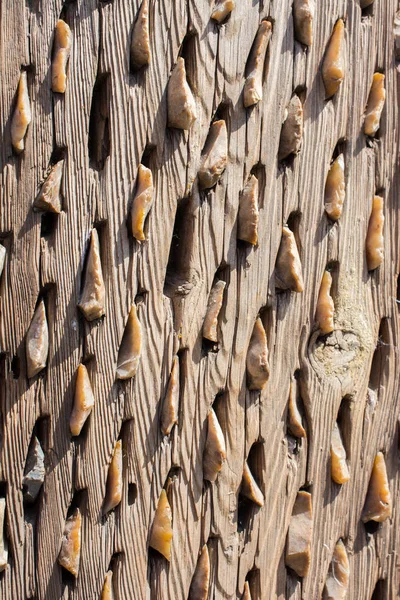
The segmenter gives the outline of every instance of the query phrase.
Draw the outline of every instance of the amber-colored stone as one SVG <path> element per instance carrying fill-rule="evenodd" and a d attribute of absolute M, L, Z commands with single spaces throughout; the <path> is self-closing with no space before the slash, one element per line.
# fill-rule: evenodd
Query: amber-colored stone
<path fill-rule="evenodd" d="M 170 77 L 167 94 L 168 112 L 168 126 L 179 129 L 188 130 L 197 117 L 196 103 L 191 90 L 187 82 L 186 75 L 185 62 L 183 58 L 179 57 Z"/>
<path fill-rule="evenodd" d="M 362 521 L 367 522 L 372 520 L 378 522 L 382 522 L 391 517 L 392 511 L 392 502 L 384 457 L 381 451 L 376 456 L 374 462 L 362 515 Z"/>
<path fill-rule="evenodd" d="M 276 287 L 283 290 L 288 289 L 299 293 L 303 291 L 304 287 L 301 263 L 295 238 L 293 233 L 286 225 L 282 229 L 282 236 L 275 266 L 275 277 Z"/>
<path fill-rule="evenodd" d="M 226 281 L 219 280 L 214 285 L 211 290 L 209 295 L 206 314 L 203 325 L 203 337 L 211 341 L 216 342 L 218 341 L 217 326 L 218 328 L 218 317 L 222 306 L 224 293 L 226 285 Z"/>
<path fill-rule="evenodd" d="M 81 550 L 81 514 L 78 507 L 73 514 L 66 520 L 60 553 L 59 552 L 58 560 L 59 564 L 76 577 L 78 576 Z"/>
<path fill-rule="evenodd" d="M 122 440 L 118 440 L 115 446 L 114 453 L 109 467 L 106 488 L 106 495 L 103 508 L 103 513 L 105 514 L 114 508 L 121 502 L 122 496 L 123 461 L 122 450 Z"/>
<path fill-rule="evenodd" d="M 207 437 L 203 455 L 203 478 L 214 483 L 221 469 L 226 458 L 226 448 L 224 436 L 216 415 L 214 410 L 211 408 L 207 418 Z"/>
<path fill-rule="evenodd" d="M 169 562 L 171 557 L 171 546 L 173 534 L 172 525 L 172 511 L 165 490 L 163 489 L 160 495 L 152 526 L 149 543 L 149 546 L 161 553 Z"/>
<path fill-rule="evenodd" d="M 306 437 L 306 432 L 304 428 L 303 428 L 301 416 L 298 408 L 296 400 L 297 390 L 297 386 L 296 382 L 292 381 L 290 385 L 289 398 L 288 425 L 291 432 L 295 437 L 304 438 Z"/>
<path fill-rule="evenodd" d="M 285 118 L 281 130 L 278 154 L 278 160 L 283 160 L 291 155 L 295 155 L 299 152 L 301 145 L 303 133 L 303 108 L 300 98 L 294 93 L 285 112 Z"/>
<path fill-rule="evenodd" d="M 377 268 L 383 262 L 384 256 L 384 239 L 383 235 L 384 217 L 383 206 L 384 202 L 382 197 L 376 195 L 373 199 L 372 208 L 369 221 L 366 242 L 366 250 L 367 266 L 369 271 Z"/>
<path fill-rule="evenodd" d="M 312 498 L 310 493 L 303 491 L 299 491 L 294 504 L 288 532 L 285 563 L 291 568 L 301 577 L 307 576 L 309 570 L 311 559 L 312 518 Z"/>
<path fill-rule="evenodd" d="M 248 76 L 247 76 L 244 88 L 244 105 L 246 108 L 257 104 L 262 98 L 263 93 L 262 89 L 264 64 L 266 52 L 272 31 L 272 26 L 269 21 L 263 20 L 260 25 L 255 39 L 253 43 L 247 65 Z"/>
<path fill-rule="evenodd" d="M 259 188 L 258 179 L 253 175 L 251 175 L 244 188 L 240 197 L 238 216 L 238 231 L 237 238 L 251 244 L 256 245 L 258 241 L 258 233 L 259 211 L 258 204 Z"/>
<path fill-rule="evenodd" d="M 31 112 L 29 96 L 28 92 L 27 75 L 26 71 L 21 71 L 17 92 L 16 103 L 11 122 L 11 141 L 15 152 L 19 154 L 24 150 L 25 146 L 24 140 L 28 127 L 31 122 Z"/>
<path fill-rule="evenodd" d="M 207 600 L 208 596 L 210 573 L 210 559 L 207 545 L 205 544 L 198 559 L 195 571 L 192 580 L 188 596 L 188 600 Z"/>
<path fill-rule="evenodd" d="M 101 317 L 105 314 L 105 289 L 101 261 L 99 239 L 97 229 L 92 229 L 84 278 L 84 284 L 79 307 L 87 321 L 92 321 Z"/>
<path fill-rule="evenodd" d="M 364 124 L 364 133 L 369 136 L 374 136 L 380 127 L 380 120 L 386 98 L 385 83 L 385 75 L 378 73 L 374 73 L 373 79 L 368 99 Z"/>
<path fill-rule="evenodd" d="M 336 23 L 329 41 L 323 62 L 322 69 L 322 75 L 326 93 L 326 99 L 331 98 L 338 90 L 344 78 L 344 23 L 342 19 L 339 19 Z"/>
<path fill-rule="evenodd" d="M 151 170 L 141 164 L 140 163 L 138 170 L 136 191 L 131 210 L 131 228 L 133 237 L 140 241 L 145 240 L 144 227 L 145 220 L 152 206 L 154 199 L 154 194 L 153 179 Z"/>
<path fill-rule="evenodd" d="M 65 93 L 67 80 L 66 70 L 72 47 L 72 34 L 70 28 L 67 23 L 62 20 L 59 20 L 56 26 L 53 51 L 52 72 L 52 88 L 53 92 L 61 93 Z"/>
<path fill-rule="evenodd" d="M 326 581 L 323 596 L 323 600 L 345 600 L 347 594 L 350 572 L 350 568 L 346 549 L 341 539 L 339 540 L 335 547 L 330 567 Z"/>
<path fill-rule="evenodd" d="M 31 378 L 38 374 L 40 371 L 46 367 L 49 349 L 49 336 L 45 305 L 42 298 L 37 306 L 27 333 L 26 340 L 26 349 L 27 371 L 28 378 Z"/>
<path fill-rule="evenodd" d="M 247 379 L 249 390 L 262 390 L 269 379 L 270 372 L 268 358 L 268 353 L 267 338 L 263 324 L 260 318 L 258 317 L 255 323 L 247 352 L 246 365 Z"/>
<path fill-rule="evenodd" d="M 150 64 L 151 58 L 151 54 L 149 28 L 149 11 L 148 0 L 143 0 L 139 11 L 138 16 L 133 28 L 130 51 L 131 63 L 131 67 L 136 70 L 137 70 L 146 65 Z"/>
<path fill-rule="evenodd" d="M 244 589 L 241 600 L 252 600 L 251 592 L 250 591 L 250 587 L 248 581 L 246 581 L 244 585 Z"/>
<path fill-rule="evenodd" d="M 222 0 L 216 4 L 211 14 L 211 18 L 219 23 L 222 23 L 232 11 L 235 7 L 235 3 L 234 0 Z"/>
<path fill-rule="evenodd" d="M 321 334 L 324 335 L 330 333 L 334 330 L 334 303 L 330 293 L 332 284 L 332 277 L 329 271 L 325 271 L 322 278 L 317 303 L 315 316 L 315 320 L 318 325 Z"/>
<path fill-rule="evenodd" d="M 135 377 L 140 361 L 142 340 L 141 325 L 138 319 L 136 305 L 133 304 L 130 311 L 119 350 L 117 364 L 117 378 L 123 380 Z"/>
<path fill-rule="evenodd" d="M 107 572 L 104 583 L 102 591 L 101 600 L 115 600 L 115 597 L 112 582 L 113 573 L 111 570 Z"/>
<path fill-rule="evenodd" d="M 78 436 L 92 409 L 95 403 L 95 399 L 93 393 L 92 388 L 86 367 L 82 364 L 80 364 L 77 370 L 77 374 L 75 386 L 74 405 L 71 415 L 70 422 L 70 428 L 72 436 Z"/>
<path fill-rule="evenodd" d="M 350 480 L 350 475 L 346 460 L 346 453 L 339 428 L 337 423 L 335 423 L 331 439 L 331 447 L 330 451 L 331 457 L 331 474 L 333 481 L 339 484 L 342 484 Z"/>
<path fill-rule="evenodd" d="M 307 46 L 311 46 L 313 39 L 313 21 L 315 10 L 315 4 L 314 0 L 294 0 L 293 7 L 295 37 L 298 41 Z"/>
<path fill-rule="evenodd" d="M 6 502 L 5 498 L 0 498 L 0 573 L 6 569 L 8 562 L 8 549 L 7 540 L 5 536 L 5 518 Z"/>
<path fill-rule="evenodd" d="M 345 195 L 345 184 L 344 161 L 344 157 L 341 153 L 333 162 L 330 167 L 327 177 L 325 187 L 325 197 L 324 199 L 326 212 L 332 220 L 336 221 L 341 217 Z"/>
<path fill-rule="evenodd" d="M 264 497 L 257 483 L 254 478 L 246 461 L 244 467 L 240 491 L 241 494 L 252 501 L 260 507 L 264 505 Z"/>
<path fill-rule="evenodd" d="M 210 129 L 202 156 L 201 166 L 198 175 L 200 188 L 207 189 L 212 187 L 216 184 L 227 165 L 228 149 L 228 141 L 226 125 L 224 120 L 213 121 Z"/>
<path fill-rule="evenodd" d="M 162 406 L 161 421 L 161 430 L 164 435 L 169 435 L 174 425 L 178 422 L 179 396 L 179 381 L 180 375 L 179 360 L 178 356 L 174 356 L 172 368 Z"/>

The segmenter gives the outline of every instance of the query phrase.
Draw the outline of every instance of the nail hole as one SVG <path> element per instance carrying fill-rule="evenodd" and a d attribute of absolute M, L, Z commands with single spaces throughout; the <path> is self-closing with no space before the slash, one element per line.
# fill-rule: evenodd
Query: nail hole
<path fill-rule="evenodd" d="M 44 212 L 41 216 L 41 231 L 40 235 L 44 238 L 48 238 L 52 237 L 55 233 L 58 225 L 59 214 L 55 213 L 48 212 Z"/>

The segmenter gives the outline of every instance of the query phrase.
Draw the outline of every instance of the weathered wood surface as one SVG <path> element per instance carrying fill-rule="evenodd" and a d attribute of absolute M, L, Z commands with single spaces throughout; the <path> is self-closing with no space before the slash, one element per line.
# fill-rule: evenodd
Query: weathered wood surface
<path fill-rule="evenodd" d="M 99 598 L 111 562 L 116 599 L 186 599 L 200 550 L 208 542 L 211 564 L 210 598 L 240 598 L 247 579 L 254 599 L 320 599 L 335 545 L 342 537 L 350 558 L 349 599 L 395 599 L 400 593 L 399 451 L 398 446 L 399 384 L 397 277 L 399 270 L 398 181 L 398 79 L 394 50 L 395 0 L 376 0 L 363 16 L 357 0 L 317 2 L 313 44 L 308 50 L 294 40 L 291 1 L 238 1 L 230 18 L 221 27 L 209 20 L 213 4 L 206 0 L 150 0 L 152 62 L 136 74 L 129 74 L 129 38 L 140 3 L 136 0 L 79 0 L 65 3 L 63 15 L 72 30 L 73 42 L 66 96 L 51 93 L 51 51 L 55 25 L 63 7 L 61 0 L 3 0 L 0 4 L 1 239 L 8 252 L 1 284 L 1 482 L 7 504 L 6 531 L 10 563 L 0 579 L 1 598 Z M 313 493 L 312 563 L 308 576 L 302 580 L 284 566 L 285 539 L 294 501 L 300 487 Z M 89 325 L 77 309 L 85 252 L 92 227 L 98 227 L 106 289 L 106 315 L 103 321 Z M 180 51 L 185 58 L 188 78 L 197 103 L 198 118 L 188 133 L 166 128 L 166 85 Z M 304 293 L 275 293 L 274 268 L 282 226 L 294 212 L 305 284 Z M 209 127 L 215 113 L 228 124 L 229 165 L 215 189 L 199 193 L 196 176 Z M 375 454 L 384 451 L 393 501 L 393 516 L 370 533 L 360 519 Z M 261 103 L 245 110 L 242 97 L 246 61 L 260 21 L 267 16 L 273 23 Z M 39 296 L 46 297 L 51 345 L 47 370 L 32 381 L 26 378 L 25 337 Z M 156 198 L 146 224 L 148 240 L 138 244 L 128 233 L 126 223 L 139 163 L 146 150 L 145 163 L 152 169 Z M 64 149 L 63 212 L 41 229 L 41 214 L 32 211 L 32 204 L 55 150 Z M 118 348 L 130 308 L 136 298 L 143 334 L 143 349 L 139 371 L 133 381 L 115 381 Z M 346 77 L 333 101 L 325 101 L 320 66 L 334 23 L 345 17 Z M 267 331 L 271 377 L 262 393 L 246 391 L 245 352 L 259 311 Z M 260 184 L 259 245 L 252 250 L 236 242 L 239 195 L 254 167 Z M 93 90 L 99 75 L 109 101 L 109 154 L 103 165 L 89 161 L 89 124 Z M 285 109 L 295 89 L 304 101 L 305 128 L 300 154 L 286 165 L 277 164 L 277 151 Z M 170 473 L 172 480 L 168 493 L 174 516 L 171 564 L 146 548 L 158 497 Z M 215 484 L 202 481 L 202 461 L 207 413 L 217 396 L 214 407 L 225 436 L 228 457 Z M 31 434 L 37 421 L 45 452 L 46 477 L 38 502 L 31 509 L 23 504 L 22 481 Z M 324 214 L 324 183 L 333 153 L 339 140 L 345 157 L 346 197 L 342 218 L 333 225 Z M 82 511 L 82 550 L 79 576 L 74 583 L 56 562 L 70 504 Z M 27 67 L 32 114 L 24 153 L 16 157 L 11 148 L 10 120 L 21 67 Z M 81 360 L 87 365 L 97 403 L 80 437 L 72 439 L 69 428 L 76 371 Z M 383 194 L 385 215 L 385 261 L 375 272 L 367 273 L 365 239 L 374 192 Z M 335 333 L 318 341 L 314 317 L 320 282 L 327 263 L 334 263 Z M 181 371 L 180 421 L 170 438 L 161 436 L 160 409 L 175 353 L 179 351 Z M 227 283 L 221 315 L 219 352 L 203 347 L 201 329 L 215 272 Z M 378 137 L 368 144 L 361 125 L 373 74 L 378 69 L 386 74 L 387 97 Z M 122 504 L 104 517 L 102 511 L 108 469 L 118 437 L 124 446 L 124 483 Z M 294 452 L 286 427 L 290 380 L 298 370 L 307 436 Z M 351 479 L 341 487 L 330 478 L 330 438 L 339 408 Z M 238 509 L 243 464 L 255 442 L 249 461 L 266 500 L 262 509 Z M 358 344 L 352 358 L 345 346 L 356 339 Z M 377 393 L 376 405 L 367 398 L 368 387 Z"/>

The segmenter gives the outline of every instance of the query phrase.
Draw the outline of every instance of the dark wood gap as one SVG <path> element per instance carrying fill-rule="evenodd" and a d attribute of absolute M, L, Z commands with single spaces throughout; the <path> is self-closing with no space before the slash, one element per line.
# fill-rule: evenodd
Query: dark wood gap
<path fill-rule="evenodd" d="M 103 170 L 106 161 L 110 153 L 110 125 L 109 118 L 111 91 L 111 77 L 110 73 L 98 73 L 96 81 L 93 90 L 89 124 L 89 161 L 92 168 L 98 171 Z"/>

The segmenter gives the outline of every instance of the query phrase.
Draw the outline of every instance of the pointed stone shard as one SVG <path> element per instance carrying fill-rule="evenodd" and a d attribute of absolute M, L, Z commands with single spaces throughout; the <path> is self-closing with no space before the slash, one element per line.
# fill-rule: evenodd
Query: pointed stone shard
<path fill-rule="evenodd" d="M 307 575 L 309 570 L 311 559 L 312 518 L 312 498 L 310 493 L 301 490 L 297 495 L 294 505 L 289 527 L 287 541 L 285 564 L 296 572 L 299 577 L 303 577 Z"/>
<path fill-rule="evenodd" d="M 333 481 L 339 484 L 342 484 L 350 480 L 350 475 L 346 460 L 346 451 L 344 447 L 340 431 L 337 423 L 335 423 L 331 439 L 331 446 L 330 450 L 331 456 L 331 474 Z"/>
<path fill-rule="evenodd" d="M 331 273 L 329 271 L 325 271 L 322 278 L 317 303 L 315 316 L 315 320 L 319 327 L 320 333 L 323 335 L 330 333 L 334 330 L 334 303 L 331 295 L 332 279 Z"/>
<path fill-rule="evenodd" d="M 211 18 L 220 24 L 225 20 L 235 7 L 235 0 L 222 0 L 216 4 L 211 14 Z"/>
<path fill-rule="evenodd" d="M 248 75 L 244 87 L 244 104 L 245 108 L 255 105 L 261 100 L 263 95 L 262 84 L 263 75 L 266 52 L 272 31 L 272 25 L 269 21 L 263 20 L 260 25 L 255 39 L 252 46 L 247 64 Z"/>
<path fill-rule="evenodd" d="M 240 491 L 241 494 L 253 502 L 257 505 L 261 507 L 264 505 L 264 497 L 259 487 L 252 474 L 248 465 L 247 461 L 245 461 Z"/>
<path fill-rule="evenodd" d="M 122 450 L 122 440 L 118 440 L 116 444 L 111 462 L 109 467 L 106 488 L 106 494 L 103 507 L 103 513 L 105 514 L 113 509 L 121 502 L 122 496 L 123 461 Z"/>
<path fill-rule="evenodd" d="M 210 573 L 210 559 L 207 545 L 205 543 L 198 559 L 195 571 L 192 580 L 189 592 L 188 600 L 207 600 L 209 587 Z"/>
<path fill-rule="evenodd" d="M 370 479 L 368 490 L 362 515 L 362 520 L 364 523 L 370 521 L 382 522 L 391 517 L 392 511 L 392 503 L 391 496 L 384 457 L 382 451 L 376 455 Z"/>
<path fill-rule="evenodd" d="M 185 62 L 183 58 L 179 57 L 170 77 L 167 94 L 168 112 L 168 127 L 186 130 L 190 129 L 191 125 L 197 118 L 197 113 L 195 100 L 191 90 L 187 82 L 186 75 Z"/>
<path fill-rule="evenodd" d="M 179 360 L 178 356 L 174 356 L 172 368 L 162 406 L 161 421 L 161 430 L 164 435 L 169 435 L 174 425 L 178 423 L 179 397 L 179 381 L 180 373 Z"/>
<path fill-rule="evenodd" d="M 248 581 L 245 581 L 243 594 L 242 595 L 242 599 L 240 600 L 252 600 L 249 583 Z"/>
<path fill-rule="evenodd" d="M 152 526 L 149 543 L 150 547 L 156 550 L 161 554 L 169 561 L 171 557 L 171 546 L 173 533 L 172 526 L 172 511 L 165 490 L 163 489 L 160 495 Z"/>
<path fill-rule="evenodd" d="M 52 167 L 50 172 L 33 204 L 33 209 L 36 211 L 45 211 L 59 214 L 61 211 L 61 201 L 60 190 L 64 164 L 64 160 L 61 160 Z"/>
<path fill-rule="evenodd" d="M 294 94 L 291 99 L 289 104 L 285 112 L 285 118 L 281 130 L 278 154 L 278 160 L 281 161 L 285 159 L 291 155 L 295 155 L 299 152 L 301 145 L 303 133 L 303 109 L 301 101 L 297 94 Z"/>
<path fill-rule="evenodd" d="M 251 175 L 243 190 L 240 198 L 238 216 L 238 231 L 237 238 L 251 244 L 256 245 L 258 241 L 258 233 L 259 211 L 258 205 L 259 189 L 258 179 L 253 175 Z"/>
<path fill-rule="evenodd" d="M 282 229 L 282 235 L 279 249 L 276 261 L 275 270 L 275 277 L 276 287 L 283 290 L 289 290 L 301 293 L 304 288 L 301 263 L 295 238 L 293 233 L 286 225 Z"/>
<path fill-rule="evenodd" d="M 149 5 L 148 0 L 143 0 L 139 12 L 138 17 L 134 25 L 132 34 L 130 51 L 131 65 L 133 69 L 138 70 L 144 66 L 150 64 L 151 58 L 151 54 L 149 28 Z"/>
<path fill-rule="evenodd" d="M 211 408 L 207 418 L 207 437 L 204 449 L 203 458 L 203 478 L 211 482 L 215 481 L 221 469 L 226 458 L 226 448 L 224 436 L 216 415 L 214 410 Z"/>
<path fill-rule="evenodd" d="M 370 216 L 366 240 L 366 250 L 367 266 L 369 271 L 376 269 L 383 262 L 384 256 L 384 239 L 383 235 L 384 217 L 383 206 L 384 204 L 383 197 L 375 195 L 373 199 L 372 208 Z"/>
<path fill-rule="evenodd" d="M 297 390 L 297 385 L 293 380 L 290 385 L 289 398 L 288 425 L 290 431 L 295 437 L 302 438 L 306 438 L 306 432 L 304 428 L 303 428 L 301 416 L 298 408 L 296 400 Z"/>
<path fill-rule="evenodd" d="M 301 43 L 307 46 L 311 46 L 313 39 L 313 22 L 315 11 L 315 4 L 314 0 L 294 0 L 293 7 L 295 38 Z"/>
<path fill-rule="evenodd" d="M 81 364 L 78 367 L 75 386 L 74 405 L 70 419 L 70 428 L 72 436 L 78 436 L 81 432 L 82 428 L 93 408 L 95 401 L 88 373 L 85 365 Z"/>
<path fill-rule="evenodd" d="M 364 133 L 369 136 L 374 136 L 380 127 L 380 120 L 384 105 L 386 96 L 385 85 L 385 75 L 378 73 L 374 73 L 373 79 L 368 99 L 364 124 Z"/>
<path fill-rule="evenodd" d="M 339 540 L 335 547 L 330 567 L 326 581 L 323 596 L 323 600 L 346 600 L 350 574 L 350 568 L 346 549 L 341 539 Z"/>
<path fill-rule="evenodd" d="M 218 342 L 218 335 L 217 331 L 218 323 L 218 317 L 222 306 L 224 293 L 226 285 L 225 281 L 220 280 L 215 283 L 210 292 L 207 305 L 207 309 L 202 331 L 204 338 L 214 342 Z"/>
<path fill-rule="evenodd" d="M 335 25 L 330 40 L 329 40 L 322 67 L 322 76 L 325 88 L 326 96 L 327 100 L 336 94 L 344 78 L 344 23 L 342 19 L 339 19 Z"/>
<path fill-rule="evenodd" d="M 8 547 L 7 540 L 5 536 L 5 518 L 6 502 L 5 498 L 0 498 L 0 573 L 6 569 L 8 562 Z"/>
<path fill-rule="evenodd" d="M 39 441 L 34 435 L 29 447 L 22 483 L 23 483 L 23 491 L 24 499 L 30 502 L 34 502 L 36 499 L 39 493 L 45 477 L 44 454 Z"/>
<path fill-rule="evenodd" d="M 81 513 L 78 507 L 73 514 L 66 520 L 62 541 L 61 548 L 58 558 L 58 563 L 74 576 L 78 576 L 80 560 L 81 546 Z"/>
<path fill-rule="evenodd" d="M 6 255 L 6 248 L 2 245 L 0 243 L 0 277 L 1 277 L 4 267 Z"/>
<path fill-rule="evenodd" d="M 141 241 L 145 240 L 144 227 L 145 220 L 152 206 L 154 199 L 154 194 L 153 179 L 151 170 L 141 164 L 140 163 L 138 170 L 136 191 L 131 210 L 131 229 L 133 237 L 138 240 Z"/>
<path fill-rule="evenodd" d="M 336 221 L 341 217 L 345 195 L 345 184 L 344 161 L 344 157 L 341 153 L 333 162 L 330 167 L 327 177 L 325 187 L 325 197 L 324 195 L 325 211 L 332 220 Z"/>
<path fill-rule="evenodd" d="M 52 73 L 52 91 L 58 93 L 65 93 L 67 81 L 67 74 L 66 72 L 72 46 L 72 34 L 70 28 L 67 23 L 62 20 L 58 20 L 56 27 L 53 50 Z"/>
<path fill-rule="evenodd" d="M 228 141 L 226 124 L 224 120 L 219 120 L 213 122 L 210 128 L 202 156 L 202 161 L 200 169 L 198 173 L 200 188 L 205 189 L 211 188 L 216 184 L 227 165 L 228 151 Z"/>
<path fill-rule="evenodd" d="M 269 378 L 270 372 L 268 358 L 268 349 L 266 332 L 259 316 L 255 323 L 247 352 L 246 363 L 247 380 L 249 390 L 262 390 L 265 386 Z"/>
<path fill-rule="evenodd" d="M 113 573 L 110 569 L 106 575 L 102 591 L 101 600 L 115 600 L 115 597 L 112 582 Z"/>
<path fill-rule="evenodd" d="M 90 243 L 84 277 L 84 284 L 80 302 L 78 306 L 82 312 L 86 320 L 90 322 L 101 317 L 105 314 L 105 289 L 101 263 L 99 239 L 97 229 L 92 229 Z"/>
<path fill-rule="evenodd" d="M 117 379 L 126 380 L 135 376 L 140 362 L 142 338 L 141 329 L 141 325 L 138 319 L 136 305 L 133 304 L 130 311 L 120 346 L 118 355 L 117 366 Z"/>
<path fill-rule="evenodd" d="M 46 367 L 49 349 L 49 337 L 48 326 L 44 301 L 41 299 L 36 309 L 34 314 L 26 336 L 26 348 L 27 374 L 29 379 L 33 377 Z"/>
<path fill-rule="evenodd" d="M 31 112 L 27 81 L 27 75 L 26 71 L 21 71 L 17 92 L 15 107 L 11 122 L 11 139 L 14 150 L 17 154 L 21 153 L 25 147 L 24 140 L 28 127 L 31 122 Z"/>

